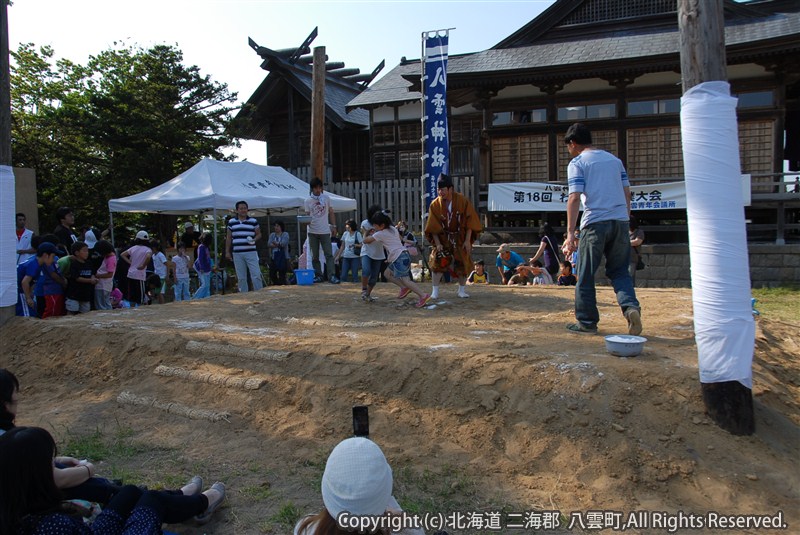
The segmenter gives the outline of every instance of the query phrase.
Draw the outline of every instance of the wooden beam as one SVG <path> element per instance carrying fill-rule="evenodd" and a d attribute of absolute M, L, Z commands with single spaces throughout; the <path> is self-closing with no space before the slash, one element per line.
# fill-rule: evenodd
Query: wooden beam
<path fill-rule="evenodd" d="M 723 0 L 678 0 L 678 10 L 680 42 L 680 52 L 683 92 L 702 82 L 727 79 L 723 4 Z"/>
<path fill-rule="evenodd" d="M 684 93 L 694 86 L 706 81 L 726 81 L 727 77 L 724 26 L 723 0 L 678 0 L 678 10 L 682 83 Z M 735 435 L 749 435 L 754 433 L 755 427 L 752 390 L 736 380 L 712 383 L 701 383 L 702 396 L 707 413 L 712 420 L 723 429 Z"/>
<path fill-rule="evenodd" d="M 325 46 L 314 47 L 314 55 L 312 75 L 312 101 L 311 124 L 311 166 L 314 176 L 324 180 L 325 176 L 324 169 L 324 154 L 325 140 L 324 136 L 325 124 L 325 82 L 326 78 L 325 59 Z"/>

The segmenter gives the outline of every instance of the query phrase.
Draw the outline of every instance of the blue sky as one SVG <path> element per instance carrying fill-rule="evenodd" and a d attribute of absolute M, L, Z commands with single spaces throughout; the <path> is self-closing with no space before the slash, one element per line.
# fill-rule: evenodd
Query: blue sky
<path fill-rule="evenodd" d="M 554 0 L 496 1 L 361 1 L 173 0 L 126 2 L 115 0 L 15 0 L 8 9 L 10 49 L 15 50 L 21 42 L 53 46 L 56 55 L 82 64 L 91 55 L 115 46 L 114 42 L 146 47 L 155 44 L 174 44 L 183 51 L 186 64 L 198 65 L 202 73 L 238 92 L 240 101 L 245 102 L 267 74 L 260 67 L 260 58 L 246 44 L 250 36 L 260 45 L 275 49 L 298 47 L 315 26 L 319 26 L 319 35 L 312 46 L 325 46 L 329 59 L 370 72 L 385 58 L 387 73 L 403 57 L 420 58 L 420 36 L 423 31 L 451 28 L 450 54 L 480 51 L 492 46 L 534 18 L 552 4 Z M 234 153 L 255 163 L 265 163 L 264 143 L 248 142 Z"/>

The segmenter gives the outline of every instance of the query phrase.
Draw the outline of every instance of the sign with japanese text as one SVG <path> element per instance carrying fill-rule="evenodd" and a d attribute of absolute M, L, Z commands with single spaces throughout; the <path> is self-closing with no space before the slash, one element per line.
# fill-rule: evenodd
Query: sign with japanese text
<path fill-rule="evenodd" d="M 518 183 L 497 183 L 489 184 L 488 199 L 488 212 L 513 212 L 566 211 L 568 189 L 566 185 L 546 183 L 520 182 Z M 686 197 L 685 182 L 678 182 L 651 184 L 637 184 L 631 187 L 631 209 L 638 211 L 673 209 L 686 209 Z M 750 175 L 742 175 L 742 196 L 745 207 L 750 205 Z"/>
<path fill-rule="evenodd" d="M 446 80 L 449 34 L 446 30 L 443 36 L 437 32 L 423 33 L 424 53 L 422 84 L 423 105 L 422 126 L 423 177 L 426 211 L 437 194 L 437 181 L 440 174 L 449 172 L 449 143 L 446 100 Z"/>

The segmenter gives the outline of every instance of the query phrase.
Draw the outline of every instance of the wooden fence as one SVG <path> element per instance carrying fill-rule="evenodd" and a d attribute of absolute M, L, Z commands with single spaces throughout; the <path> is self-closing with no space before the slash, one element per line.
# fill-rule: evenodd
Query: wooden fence
<path fill-rule="evenodd" d="M 359 222 L 365 218 L 369 206 L 376 204 L 385 209 L 391 210 L 391 216 L 393 221 L 405 220 L 411 230 L 417 234 L 422 227 L 423 205 L 421 180 L 401 179 L 396 180 L 345 182 L 327 184 L 326 190 L 339 195 L 356 199 L 357 203 L 357 209 L 356 214 L 352 216 L 346 214 L 347 218 L 351 217 Z M 474 177 L 453 177 L 456 191 L 469 195 L 474 190 Z"/>

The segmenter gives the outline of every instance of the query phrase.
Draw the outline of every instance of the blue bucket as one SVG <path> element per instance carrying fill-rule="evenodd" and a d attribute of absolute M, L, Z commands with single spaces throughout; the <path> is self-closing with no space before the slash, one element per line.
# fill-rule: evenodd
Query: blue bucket
<path fill-rule="evenodd" d="M 313 283 L 315 271 L 312 269 L 298 269 L 294 271 L 296 279 L 298 285 L 312 285 Z"/>

